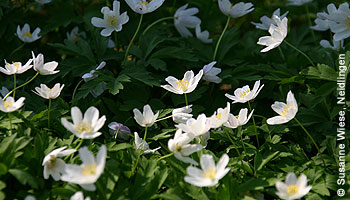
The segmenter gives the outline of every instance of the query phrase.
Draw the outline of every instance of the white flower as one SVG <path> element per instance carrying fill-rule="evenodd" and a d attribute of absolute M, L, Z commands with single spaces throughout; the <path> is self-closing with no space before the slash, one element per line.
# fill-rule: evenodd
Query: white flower
<path fill-rule="evenodd" d="M 75 26 L 70 33 L 68 31 L 66 34 L 68 40 L 76 42 L 78 40 L 78 36 L 80 35 L 86 37 L 86 33 L 84 32 L 79 33 L 79 27 Z"/>
<path fill-rule="evenodd" d="M 109 39 L 108 42 L 107 48 L 112 48 L 116 47 L 115 42 L 111 39 Z"/>
<path fill-rule="evenodd" d="M 287 5 L 300 6 L 310 2 L 312 2 L 312 0 L 288 0 L 288 1 Z"/>
<path fill-rule="evenodd" d="M 43 54 L 40 53 L 36 58 L 33 51 L 32 53 L 33 59 L 33 65 L 34 70 L 38 72 L 42 75 L 50 75 L 55 74 L 59 72 L 59 70 L 57 71 L 53 71 L 57 68 L 58 64 L 56 61 L 52 61 L 44 64 L 44 58 Z"/>
<path fill-rule="evenodd" d="M 260 37 L 258 42 L 257 43 L 257 44 L 266 46 L 268 46 L 260 51 L 262 52 L 266 52 L 270 50 L 279 46 L 283 41 L 287 35 L 288 30 L 287 28 L 288 24 L 288 20 L 286 17 L 281 20 L 279 17 L 274 15 L 273 18 L 277 26 L 276 26 L 273 24 L 272 23 L 268 31 L 271 35 L 272 36 L 268 36 Z"/>
<path fill-rule="evenodd" d="M 187 106 L 175 109 L 172 112 L 172 117 L 174 122 L 177 123 L 186 123 L 187 120 L 191 118 L 192 118 L 193 115 L 189 113 L 193 112 L 192 111 L 192 105 L 188 105 L 190 106 Z"/>
<path fill-rule="evenodd" d="M 249 115 L 250 116 L 246 116 L 248 115 L 248 109 L 246 108 L 242 109 L 241 109 L 238 116 L 234 116 L 233 114 L 230 114 L 228 120 L 224 125 L 225 126 L 233 129 L 239 127 L 237 126 L 242 126 L 246 124 L 248 122 L 252 115 L 254 111 L 254 108 L 252 111 Z"/>
<path fill-rule="evenodd" d="M 344 48 L 344 40 L 337 41 L 333 40 L 333 46 L 331 45 L 329 41 L 325 40 L 321 40 L 320 43 L 320 45 L 324 48 L 330 48 L 334 50 L 339 51 L 341 47 L 343 50 Z"/>
<path fill-rule="evenodd" d="M 64 127 L 68 130 L 74 134 L 79 138 L 86 139 L 92 139 L 97 137 L 101 135 L 103 133 L 99 132 L 98 132 L 103 126 L 107 118 L 103 115 L 99 120 L 99 110 L 96 108 L 92 106 L 85 113 L 83 118 L 82 113 L 78 107 L 72 107 L 71 112 L 73 123 L 69 122 L 66 118 L 61 118 L 61 121 Z"/>
<path fill-rule="evenodd" d="M 330 20 L 329 25 L 332 32 L 335 33 L 333 37 L 333 39 L 337 41 L 345 39 L 349 37 L 350 35 L 350 12 L 349 5 L 348 3 L 344 3 L 340 5 L 337 13 L 330 16 Z"/>
<path fill-rule="evenodd" d="M 197 24 L 195 31 L 196 31 L 196 37 L 201 41 L 204 43 L 212 43 L 213 39 L 209 39 L 209 32 L 206 30 L 202 32 L 200 26 L 200 24 Z"/>
<path fill-rule="evenodd" d="M 35 0 L 36 2 L 42 5 L 45 4 L 49 3 L 53 0 Z"/>
<path fill-rule="evenodd" d="M 102 61 L 96 68 L 95 70 L 91 70 L 89 73 L 85 73 L 82 77 L 83 78 L 85 82 L 89 82 L 88 81 L 93 79 L 99 76 L 98 75 L 98 74 L 95 73 L 96 71 L 101 69 L 105 67 L 106 63 L 105 61 Z"/>
<path fill-rule="evenodd" d="M 4 97 L 9 93 L 9 91 L 5 86 L 4 88 L 4 85 L 0 91 L 1 96 Z"/>
<path fill-rule="evenodd" d="M 95 192 L 96 188 L 94 184 L 103 172 L 105 165 L 107 153 L 106 145 L 102 145 L 95 158 L 93 154 L 89 151 L 87 147 L 83 147 L 79 149 L 79 154 L 81 159 L 83 163 L 81 165 L 77 165 L 67 164 L 65 169 L 65 173 L 61 176 L 61 180 L 72 183 L 78 184 L 86 190 Z"/>
<path fill-rule="evenodd" d="M 157 9 L 163 4 L 165 0 L 125 0 L 126 2 L 133 11 L 140 14 L 144 14 L 152 12 Z"/>
<path fill-rule="evenodd" d="M 212 156 L 208 154 L 203 154 L 200 159 L 200 164 L 202 169 L 197 169 L 199 168 L 189 166 L 187 169 L 187 174 L 189 175 L 184 177 L 185 182 L 189 183 L 198 187 L 210 187 L 216 185 L 220 179 L 224 177 L 230 170 L 230 168 L 226 168 L 227 165 L 229 161 L 229 158 L 227 154 L 224 154 L 220 159 L 216 166 L 215 162 Z"/>
<path fill-rule="evenodd" d="M 20 62 L 14 62 L 11 64 L 6 62 L 8 61 L 4 60 L 5 62 L 5 67 L 0 67 L 0 72 L 1 72 L 7 75 L 20 74 L 24 73 L 25 72 L 33 66 L 34 65 L 29 65 L 31 64 L 33 60 L 31 59 L 29 59 L 26 64 L 22 66 L 22 63 Z"/>
<path fill-rule="evenodd" d="M 148 127 L 152 126 L 158 117 L 159 115 L 159 110 L 155 115 L 153 112 L 150 106 L 148 104 L 143 107 L 143 113 L 140 112 L 137 108 L 133 109 L 134 117 L 134 118 L 139 125 L 143 127 Z"/>
<path fill-rule="evenodd" d="M 208 143 L 209 138 L 210 140 L 210 131 L 208 131 L 208 132 L 202 135 L 201 136 L 201 137 L 198 136 L 194 138 L 197 140 L 198 144 L 199 143 L 203 145 L 203 148 L 207 148 L 206 147 Z"/>
<path fill-rule="evenodd" d="M 179 8 L 176 12 L 174 16 L 174 23 L 175 27 L 180 34 L 181 36 L 187 38 L 187 37 L 191 37 L 194 35 L 186 28 L 194 28 L 201 23 L 201 20 L 197 17 L 192 15 L 198 14 L 197 13 L 199 12 L 198 8 L 192 8 L 186 9 L 188 5 L 189 4 L 185 4 L 185 5 Z"/>
<path fill-rule="evenodd" d="M 32 34 L 30 31 L 30 26 L 27 24 L 26 23 L 23 27 L 22 31 L 20 27 L 18 24 L 17 31 L 17 35 L 19 39 L 26 43 L 30 43 L 35 41 L 42 37 L 37 35 L 39 34 L 41 28 L 37 27 Z"/>
<path fill-rule="evenodd" d="M 9 96 L 8 96 L 5 101 L 1 98 L 0 99 L 0 110 L 7 113 L 15 111 L 21 108 L 24 104 L 25 97 L 20 97 L 16 102 L 13 97 Z"/>
<path fill-rule="evenodd" d="M 279 116 L 277 116 L 267 119 L 267 123 L 271 125 L 281 124 L 286 123 L 295 117 L 295 116 L 298 111 L 298 106 L 295 98 L 292 92 L 290 91 L 289 90 L 287 97 L 287 104 L 286 104 L 282 102 L 278 102 L 276 101 L 271 107 L 275 112 L 279 114 Z"/>
<path fill-rule="evenodd" d="M 264 83 L 259 89 L 260 84 L 260 80 L 257 80 L 254 85 L 253 90 L 250 90 L 249 86 L 247 85 L 242 88 L 237 88 L 234 92 L 234 97 L 233 95 L 225 94 L 225 96 L 234 101 L 232 102 L 235 103 L 244 103 L 248 101 L 250 101 L 256 98 L 256 97 L 264 86 Z"/>
<path fill-rule="evenodd" d="M 234 5 L 229 1 L 231 0 L 218 0 L 219 7 L 221 11 L 224 15 L 229 16 L 233 18 L 237 18 L 245 15 L 249 13 L 254 10 L 253 5 L 252 3 L 246 3 L 240 2 Z"/>
<path fill-rule="evenodd" d="M 70 200 L 87 200 L 91 200 L 90 197 L 87 197 L 84 199 L 83 192 L 79 191 L 80 192 L 76 192 L 73 196 L 71 196 Z"/>
<path fill-rule="evenodd" d="M 218 128 L 220 127 L 227 122 L 229 117 L 230 111 L 230 103 L 227 102 L 227 107 L 223 109 L 224 108 L 220 108 L 209 118 L 208 118 L 211 128 Z"/>
<path fill-rule="evenodd" d="M 161 85 L 161 87 L 167 90 L 176 94 L 179 94 L 190 93 L 193 91 L 194 91 L 203 75 L 203 70 L 199 70 L 201 71 L 195 76 L 194 77 L 194 73 L 192 70 L 186 72 L 182 80 L 179 80 L 172 76 L 168 76 L 165 80 L 171 85 Z"/>
<path fill-rule="evenodd" d="M 269 29 L 271 24 L 272 24 L 276 25 L 275 21 L 271 20 L 273 19 L 266 16 L 264 16 L 260 18 L 260 21 L 263 23 L 260 23 L 250 22 L 257 27 L 256 28 L 264 30 L 268 30 Z M 272 16 L 274 16 L 274 15 L 280 18 L 281 19 L 285 18 L 287 16 L 288 12 L 289 11 L 285 12 L 281 17 L 280 14 L 280 8 L 276 9 L 273 13 Z"/>
<path fill-rule="evenodd" d="M 219 68 L 213 67 L 216 63 L 216 61 L 214 61 L 204 66 L 203 69 L 204 74 L 203 75 L 203 79 L 209 82 L 218 83 L 219 83 L 223 80 L 217 76 L 221 71 L 221 69 Z"/>
<path fill-rule="evenodd" d="M 188 156 L 195 152 L 202 150 L 203 146 L 199 144 L 189 144 L 193 139 L 194 138 L 192 134 L 184 133 L 183 135 L 181 129 L 178 129 L 175 133 L 174 139 L 169 139 L 168 143 L 168 147 L 171 152 L 173 152 L 175 157 L 183 162 L 195 165 L 199 165 L 196 161 L 189 157 Z"/>
<path fill-rule="evenodd" d="M 125 140 L 127 140 L 129 138 L 129 134 L 131 133 L 130 129 L 126 126 L 120 123 L 116 122 L 112 122 L 107 126 L 109 127 L 109 131 L 112 136 L 116 135 L 118 132 L 118 137 L 120 137 Z"/>
<path fill-rule="evenodd" d="M 158 147 L 154 149 L 150 149 L 149 146 L 146 141 L 143 141 L 143 139 L 139 137 L 138 133 L 136 132 L 134 132 L 135 142 L 136 149 L 141 149 L 143 152 L 143 154 L 153 153 L 160 149 L 162 147 Z"/>
<path fill-rule="evenodd" d="M 91 19 L 91 23 L 96 27 L 105 28 L 101 31 L 101 35 L 106 37 L 110 36 L 113 31 L 114 31 L 118 32 L 122 30 L 122 25 L 128 22 L 129 18 L 127 14 L 127 12 L 125 12 L 120 15 L 120 2 L 116 0 L 114 0 L 113 5 L 113 10 L 110 10 L 109 7 L 103 7 L 100 12 L 104 15 L 104 19 L 94 17 Z"/>
<path fill-rule="evenodd" d="M 182 129 L 185 133 L 192 134 L 195 136 L 200 136 L 208 132 L 211 127 L 211 126 L 205 115 L 206 114 L 200 114 L 197 118 L 197 119 L 192 118 L 187 120 L 186 123 L 187 124 L 182 123 L 174 126 L 178 127 L 176 128 Z"/>
<path fill-rule="evenodd" d="M 312 186 L 307 186 L 307 179 L 306 175 L 302 174 L 298 179 L 294 173 L 288 173 L 286 179 L 285 183 L 278 181 L 276 183 L 276 187 L 278 191 L 278 192 L 275 193 L 282 199 L 290 200 L 303 198 L 302 197 L 304 196 L 311 190 Z"/>
<path fill-rule="evenodd" d="M 64 86 L 64 83 L 61 87 L 60 83 L 56 83 L 53 88 L 49 88 L 44 84 L 40 84 L 40 87 L 35 87 L 35 90 L 37 91 L 32 91 L 36 94 L 46 99 L 56 99 L 60 94 Z"/>
<path fill-rule="evenodd" d="M 50 175 L 51 175 L 54 180 L 56 181 L 60 180 L 61 175 L 64 173 L 66 163 L 61 159 L 58 157 L 65 157 L 77 151 L 74 149 L 70 149 L 64 150 L 68 147 L 65 146 L 54 150 L 44 157 L 42 164 L 44 167 L 43 175 L 45 179 L 48 179 Z"/>
<path fill-rule="evenodd" d="M 31 195 L 27 195 L 24 200 L 36 200 L 36 198 L 35 197 Z"/>

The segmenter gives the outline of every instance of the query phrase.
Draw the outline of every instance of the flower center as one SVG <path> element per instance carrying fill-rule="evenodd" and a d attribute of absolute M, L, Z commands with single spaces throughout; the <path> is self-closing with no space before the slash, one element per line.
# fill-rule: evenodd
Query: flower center
<path fill-rule="evenodd" d="M 183 91 L 187 90 L 189 85 L 189 81 L 185 78 L 182 80 L 180 80 L 176 82 L 178 88 Z"/>
<path fill-rule="evenodd" d="M 107 21 L 106 19 L 107 25 L 108 25 L 112 27 L 115 27 L 118 23 L 118 17 L 114 16 L 108 16 Z"/>
<path fill-rule="evenodd" d="M 31 40 L 32 38 L 32 34 L 30 32 L 26 32 L 22 34 L 22 37 L 26 37 L 25 36 L 30 38 Z"/>
<path fill-rule="evenodd" d="M 175 150 L 176 152 L 180 152 L 182 150 L 182 146 L 181 146 L 177 144 L 176 143 Z"/>
<path fill-rule="evenodd" d="M 246 90 L 242 92 L 241 91 L 240 97 L 243 98 L 248 94 L 251 92 L 249 88 L 248 90 Z"/>
<path fill-rule="evenodd" d="M 235 4 L 231 3 L 230 9 L 233 9 L 234 5 Z"/>
<path fill-rule="evenodd" d="M 211 180 L 215 179 L 216 175 L 216 170 L 212 168 L 207 169 L 204 173 L 203 171 L 202 175 L 203 176 L 208 179 L 212 179 Z"/>
<path fill-rule="evenodd" d="M 300 188 L 296 185 L 289 185 L 287 189 L 287 192 L 289 196 L 291 196 L 297 193 L 298 193 L 299 189 Z"/>
<path fill-rule="evenodd" d="M 345 26 L 346 28 L 350 28 L 350 16 L 348 16 L 345 20 Z"/>
<path fill-rule="evenodd" d="M 85 132 L 89 133 L 92 132 L 91 124 L 85 123 L 86 122 L 81 122 L 80 124 L 76 126 L 76 131 L 79 133 Z"/>
<path fill-rule="evenodd" d="M 288 105 L 284 106 L 284 107 L 282 111 L 282 116 L 285 117 L 285 116 L 289 111 L 292 107 Z"/>
<path fill-rule="evenodd" d="M 96 173 L 96 168 L 97 168 L 96 164 L 89 164 L 84 166 L 83 166 L 82 170 L 82 174 L 86 176 L 88 176 L 95 175 Z"/>
<path fill-rule="evenodd" d="M 13 102 L 9 100 L 7 100 L 2 103 L 4 107 L 4 108 L 8 108 L 13 106 Z"/>
<path fill-rule="evenodd" d="M 220 120 L 222 115 L 222 113 L 217 113 L 216 118 Z"/>
<path fill-rule="evenodd" d="M 148 6 L 148 4 L 153 0 L 147 0 L 143 1 L 137 2 L 142 5 L 142 4 Z"/>
<path fill-rule="evenodd" d="M 50 169 L 55 166 L 57 158 L 55 157 L 57 156 L 51 156 L 49 162 L 48 168 Z"/>

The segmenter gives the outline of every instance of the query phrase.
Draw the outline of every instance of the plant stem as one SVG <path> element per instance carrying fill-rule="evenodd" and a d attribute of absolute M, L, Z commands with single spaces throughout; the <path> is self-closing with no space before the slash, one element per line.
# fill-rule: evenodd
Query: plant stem
<path fill-rule="evenodd" d="M 75 149 L 78 150 L 82 144 L 83 143 L 83 139 L 79 138 L 77 139 L 81 141 L 80 142 L 76 147 Z"/>
<path fill-rule="evenodd" d="M 226 134 L 229 139 L 237 152 L 237 153 L 241 159 L 241 155 L 239 151 L 234 143 L 234 142 L 227 131 L 225 131 Z"/>
<path fill-rule="evenodd" d="M 10 113 L 8 115 L 10 122 L 10 135 L 12 135 L 12 117 Z"/>
<path fill-rule="evenodd" d="M 115 137 L 116 140 L 120 129 L 120 127 L 119 127 L 116 132 Z"/>
<path fill-rule="evenodd" d="M 158 119 L 154 122 L 157 122 L 170 118 L 174 116 L 172 115 L 168 116 L 160 119 Z"/>
<path fill-rule="evenodd" d="M 184 93 L 186 106 L 188 106 L 188 102 L 187 95 L 188 94 Z"/>
<path fill-rule="evenodd" d="M 130 42 L 126 51 L 124 59 L 124 64 L 127 60 L 129 51 L 133 43 L 133 42 L 137 35 L 139 31 L 143 18 L 143 14 L 141 14 L 141 15 L 138 26 L 135 33 L 134 32 L 134 36 L 133 36 L 131 41 Z"/>
<path fill-rule="evenodd" d="M 73 100 L 75 96 L 77 90 L 79 86 L 83 81 L 83 79 L 79 81 L 75 88 L 73 92 L 72 99 Z"/>
<path fill-rule="evenodd" d="M 242 135 L 241 126 L 239 126 L 237 130 L 239 136 L 240 136 L 243 148 L 245 153 L 247 153 L 246 150 L 243 139 Z"/>
<path fill-rule="evenodd" d="M 155 25 L 159 23 L 160 22 L 173 19 L 176 17 L 163 17 L 165 18 L 161 18 L 157 20 L 151 24 L 143 31 L 142 35 L 145 35 L 146 32 Z"/>
<path fill-rule="evenodd" d="M 51 107 L 51 103 L 52 99 L 50 98 L 49 98 L 49 102 L 48 113 L 48 127 L 50 130 L 50 115 Z"/>
<path fill-rule="evenodd" d="M 16 52 L 20 50 L 20 49 L 24 47 L 25 43 L 21 44 L 21 45 L 11 52 L 11 54 L 7 57 L 10 57 Z"/>
<path fill-rule="evenodd" d="M 145 127 L 145 132 L 144 137 L 139 150 L 137 159 L 135 164 L 132 169 L 131 174 L 133 175 L 137 167 L 140 157 L 144 150 L 143 151 L 144 143 L 146 142 L 145 140 L 147 136 L 147 130 L 148 126 Z"/>
<path fill-rule="evenodd" d="M 306 57 L 309 62 L 315 67 L 316 67 L 312 60 L 303 52 L 291 44 L 285 40 L 284 41 L 284 42 L 295 50 L 297 51 L 305 57 Z"/>
<path fill-rule="evenodd" d="M 306 133 L 313 143 L 318 151 L 319 154 L 321 154 L 320 150 L 318 146 L 310 134 L 300 122 L 296 117 L 294 119 L 304 131 Z"/>
<path fill-rule="evenodd" d="M 308 5 L 306 3 L 305 7 L 308 20 L 309 25 L 311 28 L 312 24 L 311 19 L 310 17 Z M 311 29 L 311 33 L 314 40 L 315 41 L 316 41 L 315 34 L 313 29 Z"/>
<path fill-rule="evenodd" d="M 23 84 L 15 88 L 6 95 L 3 99 L 4 100 L 11 94 L 16 90 L 22 87 L 23 87 L 28 84 L 36 78 L 39 74 L 39 72 L 38 72 L 34 75 L 36 76 L 33 76 L 30 80 Z"/>
<path fill-rule="evenodd" d="M 16 86 L 16 72 L 14 75 L 14 88 L 13 97 L 15 100 L 15 94 L 16 90 L 15 92 Z"/>
<path fill-rule="evenodd" d="M 213 57 L 213 61 L 215 61 L 218 49 L 219 46 L 224 34 L 225 33 L 227 29 L 231 18 L 229 17 L 228 16 L 226 24 L 222 33 L 216 45 L 216 46 Z"/>
<path fill-rule="evenodd" d="M 285 61 L 285 57 L 279 45 L 278 48 L 283 61 Z"/>
<path fill-rule="evenodd" d="M 173 153 L 173 151 L 172 153 L 168 154 L 157 159 L 157 161 L 159 161 L 166 158 L 170 157 L 175 154 Z"/>
<path fill-rule="evenodd" d="M 253 126 L 254 124 L 254 130 L 256 137 L 258 148 L 260 147 L 258 136 L 257 129 L 254 117 L 252 114 Z M 250 111 L 251 113 L 252 111 L 252 109 L 249 101 L 248 100 L 248 104 Z"/>
<path fill-rule="evenodd" d="M 99 190 L 101 195 L 102 195 L 102 199 L 107 199 L 104 191 L 102 186 L 101 185 L 99 181 L 96 181 L 96 185 L 98 189 Z"/>

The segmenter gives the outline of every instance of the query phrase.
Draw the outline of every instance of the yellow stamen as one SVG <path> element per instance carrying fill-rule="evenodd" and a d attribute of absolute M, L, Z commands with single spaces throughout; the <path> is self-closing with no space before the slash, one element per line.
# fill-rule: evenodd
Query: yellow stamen
<path fill-rule="evenodd" d="M 298 193 L 299 189 L 300 188 L 296 185 L 289 185 L 287 189 L 287 192 L 289 196 L 291 196 L 297 193 Z"/>
<path fill-rule="evenodd" d="M 148 6 L 148 4 L 153 0 L 144 0 L 146 1 L 141 1 L 137 3 L 142 5 L 143 4 L 147 6 Z"/>
<path fill-rule="evenodd" d="M 176 143 L 175 150 L 176 152 L 180 152 L 182 150 L 182 146 L 180 146 L 177 144 Z"/>
<path fill-rule="evenodd" d="M 30 38 L 31 40 L 32 38 L 32 34 L 30 32 L 26 32 L 22 34 L 22 38 L 26 36 Z"/>
<path fill-rule="evenodd" d="M 84 166 L 83 166 L 82 170 L 82 174 L 86 176 L 96 175 L 94 174 L 96 174 L 96 170 L 97 168 L 96 164 L 89 164 Z"/>
<path fill-rule="evenodd" d="M 217 113 L 216 117 L 218 117 L 216 118 L 220 120 L 222 115 L 222 113 Z"/>
<path fill-rule="evenodd" d="M 76 131 L 79 133 L 85 132 L 89 133 L 92 132 L 91 124 L 85 123 L 86 122 L 81 122 L 80 124 L 76 126 Z"/>
<path fill-rule="evenodd" d="M 212 168 L 207 169 L 204 173 L 203 171 L 202 175 L 203 176 L 208 179 L 215 179 L 216 175 L 216 170 Z"/>
<path fill-rule="evenodd" d="M 345 20 L 345 26 L 346 28 L 350 28 L 350 17 L 348 16 Z"/>
<path fill-rule="evenodd" d="M 4 108 L 8 108 L 13 106 L 13 102 L 9 100 L 7 100 L 2 103 L 4 107 Z"/>
<path fill-rule="evenodd" d="M 178 88 L 183 91 L 187 90 L 189 85 L 189 81 L 185 78 L 182 80 L 180 80 L 176 82 Z"/>
<path fill-rule="evenodd" d="M 289 111 L 292 107 L 288 105 L 284 106 L 284 107 L 282 111 L 282 116 L 285 117 L 285 116 Z"/>
<path fill-rule="evenodd" d="M 118 23 L 118 17 L 114 16 L 108 16 L 108 18 L 106 20 L 107 25 L 113 27 L 115 27 Z"/>
<path fill-rule="evenodd" d="M 48 168 L 50 169 L 55 166 L 57 158 L 55 157 L 57 156 L 51 156 L 49 162 Z"/>
<path fill-rule="evenodd" d="M 230 9 L 233 9 L 234 5 L 235 4 L 231 3 Z"/>
<path fill-rule="evenodd" d="M 241 91 L 240 97 L 243 98 L 248 94 L 251 92 L 249 88 L 248 90 L 246 90 L 242 92 Z"/>

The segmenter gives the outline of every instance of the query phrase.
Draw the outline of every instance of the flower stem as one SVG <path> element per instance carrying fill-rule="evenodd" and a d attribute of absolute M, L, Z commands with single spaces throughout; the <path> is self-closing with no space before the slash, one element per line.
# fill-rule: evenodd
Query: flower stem
<path fill-rule="evenodd" d="M 283 61 L 285 61 L 285 57 L 279 45 L 278 48 Z"/>
<path fill-rule="evenodd" d="M 50 130 L 50 115 L 51 107 L 51 103 L 52 99 L 50 98 L 49 98 L 49 102 L 48 111 L 48 127 Z"/>
<path fill-rule="evenodd" d="M 229 139 L 237 152 L 237 153 L 241 159 L 241 155 L 239 151 L 234 143 L 234 142 L 227 131 L 225 131 L 226 135 Z"/>
<path fill-rule="evenodd" d="M 160 119 L 158 119 L 154 122 L 157 122 L 170 118 L 174 116 L 172 115 L 168 116 Z"/>
<path fill-rule="evenodd" d="M 155 25 L 163 21 L 174 19 L 176 17 L 163 17 L 165 18 L 161 18 L 157 20 L 151 24 L 143 31 L 142 35 L 145 35 L 146 32 Z"/>
<path fill-rule="evenodd" d="M 11 57 L 11 56 L 22 48 L 24 47 L 25 43 L 22 44 L 14 50 L 13 50 L 9 56 L 7 57 Z"/>
<path fill-rule="evenodd" d="M 77 90 L 79 86 L 83 81 L 83 79 L 79 81 L 75 88 L 73 92 L 72 99 L 73 100 L 75 96 Z"/>
<path fill-rule="evenodd" d="M 10 113 L 8 115 L 10 122 L 10 135 L 12 135 L 12 117 Z"/>
<path fill-rule="evenodd" d="M 130 42 L 126 51 L 124 59 L 124 64 L 127 60 L 129 51 L 133 43 L 133 42 L 137 35 L 139 31 L 143 18 L 143 14 L 141 14 L 141 15 L 138 26 L 135 33 L 134 32 L 134 36 L 133 36 L 131 41 Z"/>
<path fill-rule="evenodd" d="M 311 57 L 309 57 L 303 52 L 291 44 L 285 40 L 284 41 L 284 42 L 295 50 L 297 51 L 305 57 L 306 57 L 309 62 L 315 67 L 316 67 L 312 60 L 309 58 Z"/>
<path fill-rule="evenodd" d="M 229 17 L 228 16 L 226 24 L 222 33 L 216 45 L 216 46 L 213 57 L 213 61 L 215 61 L 218 49 L 224 34 L 225 33 L 227 29 L 231 18 Z"/>
<path fill-rule="evenodd" d="M 143 149 L 146 137 L 147 137 L 147 130 L 148 126 L 145 127 L 145 132 L 143 140 L 141 144 L 140 149 L 138 153 L 137 159 L 135 164 L 132 169 L 131 174 L 132 175 L 133 175 L 137 167 L 140 157 L 143 152 Z"/>
<path fill-rule="evenodd" d="M 188 94 L 184 93 L 186 106 L 188 106 L 188 102 L 187 95 Z"/>
<path fill-rule="evenodd" d="M 159 161 L 166 158 L 170 157 L 175 154 L 173 153 L 173 151 L 172 153 L 168 154 L 157 159 L 157 161 Z"/>
<path fill-rule="evenodd" d="M 239 126 L 237 130 L 239 136 L 240 136 L 243 148 L 245 153 L 247 153 L 246 150 L 243 139 L 242 135 L 241 126 Z"/>
<path fill-rule="evenodd" d="M 115 139 L 117 139 L 120 128 L 121 127 L 119 127 L 116 132 L 115 137 Z"/>
<path fill-rule="evenodd" d="M 34 75 L 36 76 L 33 76 L 30 80 L 23 84 L 15 88 L 6 95 L 3 99 L 4 100 L 11 94 L 16 90 L 22 87 L 23 87 L 28 84 L 36 78 L 39 74 L 39 72 L 38 72 Z"/>
<path fill-rule="evenodd" d="M 83 139 L 79 138 L 77 139 L 81 141 L 80 142 L 76 147 L 75 149 L 78 150 L 82 144 L 83 143 Z"/>
<path fill-rule="evenodd" d="M 256 137 L 258 148 L 260 147 L 258 136 L 257 129 L 254 117 L 252 114 L 253 126 L 254 124 L 254 130 Z M 252 109 L 249 101 L 248 100 L 248 104 L 250 111 L 251 113 L 252 111 Z"/>
<path fill-rule="evenodd" d="M 300 122 L 296 117 L 294 119 L 304 131 L 306 133 L 313 143 L 318 151 L 319 154 L 321 154 L 320 150 L 318 146 L 311 135 L 310 134 Z"/>
<path fill-rule="evenodd" d="M 16 87 L 16 72 L 14 75 L 14 88 L 13 97 L 15 100 L 15 95 L 16 89 L 15 91 Z"/>

